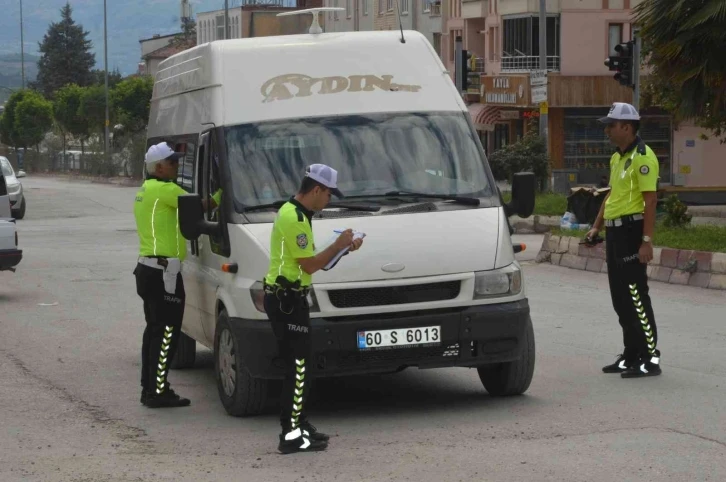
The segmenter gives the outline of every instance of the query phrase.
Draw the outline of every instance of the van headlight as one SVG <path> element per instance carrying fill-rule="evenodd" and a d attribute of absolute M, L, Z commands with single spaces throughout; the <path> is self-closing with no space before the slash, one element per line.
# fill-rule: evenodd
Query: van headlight
<path fill-rule="evenodd" d="M 506 267 L 496 270 L 475 272 L 474 299 L 483 299 L 497 297 L 513 296 L 519 294 L 522 288 L 522 280 L 521 269 L 514 262 Z"/>
<path fill-rule="evenodd" d="M 262 313 L 265 313 L 264 303 L 265 291 L 262 283 L 258 281 L 253 284 L 250 288 L 250 294 L 254 305 L 257 310 Z M 320 312 L 316 297 L 313 288 L 311 288 L 307 298 L 311 313 Z"/>

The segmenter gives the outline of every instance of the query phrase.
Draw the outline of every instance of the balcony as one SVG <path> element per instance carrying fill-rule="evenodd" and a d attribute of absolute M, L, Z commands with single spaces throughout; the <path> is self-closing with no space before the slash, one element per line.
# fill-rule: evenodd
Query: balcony
<path fill-rule="evenodd" d="M 512 56 L 505 53 L 501 59 L 501 72 L 518 73 L 526 73 L 531 71 L 540 69 L 540 61 L 539 56 L 528 56 L 524 55 Z M 560 71 L 560 56 L 546 56 L 547 71 L 556 72 Z"/>
<path fill-rule="evenodd" d="M 461 18 L 465 19 L 484 18 L 486 17 L 489 9 L 489 5 L 488 0 L 462 0 L 461 13 Z"/>

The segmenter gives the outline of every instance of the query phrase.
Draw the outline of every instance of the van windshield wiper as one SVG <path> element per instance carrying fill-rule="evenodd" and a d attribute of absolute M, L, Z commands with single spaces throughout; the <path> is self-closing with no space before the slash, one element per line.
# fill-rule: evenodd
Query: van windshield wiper
<path fill-rule="evenodd" d="M 377 212 L 381 210 L 380 206 L 375 206 L 351 204 L 340 202 L 331 202 L 325 208 L 340 208 L 355 211 Z M 278 209 L 288 202 L 287 200 L 280 200 L 272 203 L 255 205 L 251 205 L 243 207 L 242 212 L 248 212 L 269 209 Z"/>
<path fill-rule="evenodd" d="M 480 206 L 480 199 L 476 198 L 442 194 L 437 194 L 421 193 L 410 191 L 391 191 L 384 194 L 369 195 L 351 196 L 354 197 L 366 198 L 387 197 L 385 198 L 392 197 L 392 198 L 399 197 L 414 197 L 434 199 L 450 200 L 462 204 L 474 206 Z"/>

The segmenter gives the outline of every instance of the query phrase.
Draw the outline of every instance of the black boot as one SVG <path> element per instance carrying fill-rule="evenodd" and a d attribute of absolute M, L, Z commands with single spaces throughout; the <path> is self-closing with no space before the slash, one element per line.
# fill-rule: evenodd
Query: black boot
<path fill-rule="evenodd" d="M 326 449 L 328 445 L 327 441 L 314 440 L 305 435 L 301 429 L 302 428 L 298 428 L 289 432 L 280 434 L 279 439 L 278 451 L 283 454 L 287 454 L 299 452 L 309 452 L 322 451 Z"/>
<path fill-rule="evenodd" d="M 168 385 L 161 394 L 151 393 L 147 394 L 145 404 L 149 408 L 160 408 L 183 407 L 190 405 L 190 400 L 179 396 Z M 142 401 L 143 399 L 143 393 L 142 395 Z"/>
<path fill-rule="evenodd" d="M 315 426 L 305 419 L 300 422 L 300 427 L 303 431 L 303 435 L 308 437 L 312 440 L 323 441 L 327 442 L 330 437 L 326 434 L 318 431 Z"/>
<path fill-rule="evenodd" d="M 619 354 L 615 362 L 602 368 L 603 373 L 623 373 L 629 368 L 633 366 L 636 360 L 634 359 L 628 360 L 624 354 Z"/>
<path fill-rule="evenodd" d="M 660 366 L 660 353 L 657 349 L 655 355 L 648 355 L 640 358 L 636 363 L 621 374 L 621 378 L 639 378 L 644 377 L 657 376 L 662 373 Z"/>

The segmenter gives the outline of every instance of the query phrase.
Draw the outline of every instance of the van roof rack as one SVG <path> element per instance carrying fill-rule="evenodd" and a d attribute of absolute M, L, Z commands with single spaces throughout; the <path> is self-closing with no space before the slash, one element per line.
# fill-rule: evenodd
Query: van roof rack
<path fill-rule="evenodd" d="M 318 13 L 322 11 L 322 12 L 333 11 L 344 11 L 346 8 L 338 7 L 321 7 L 317 8 L 313 8 L 291 11 L 279 13 L 278 12 L 277 16 L 282 16 L 297 15 L 307 13 L 312 13 L 313 19 L 309 31 L 310 34 L 318 34 L 323 33 L 321 26 L 320 28 Z"/>

